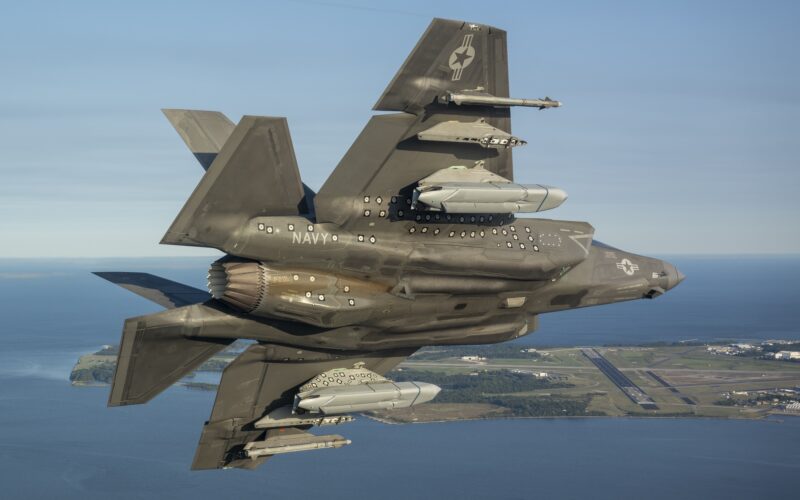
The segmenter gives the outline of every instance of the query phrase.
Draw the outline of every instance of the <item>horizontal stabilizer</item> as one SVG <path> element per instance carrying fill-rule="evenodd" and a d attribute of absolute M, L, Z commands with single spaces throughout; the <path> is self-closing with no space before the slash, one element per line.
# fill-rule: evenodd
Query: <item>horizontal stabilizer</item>
<path fill-rule="evenodd" d="M 197 306 L 188 306 L 150 315 L 131 318 L 125 321 L 116 370 L 108 403 L 110 407 L 145 403 L 183 377 L 195 370 L 205 361 L 232 343 L 233 339 L 195 338 L 190 336 L 193 328 L 185 323 L 187 314 Z"/>
<path fill-rule="evenodd" d="M 204 302 L 211 299 L 211 295 L 205 291 L 147 273 L 131 272 L 95 272 L 94 274 L 153 302 L 167 309 L 171 309 L 188 305 Z"/>
<path fill-rule="evenodd" d="M 164 244 L 210 247 L 225 250 L 226 242 L 251 218 L 258 216 L 300 215 L 304 194 L 286 118 L 245 116 L 241 120 L 205 175 L 161 241 Z"/>
<path fill-rule="evenodd" d="M 235 127 L 233 122 L 220 112 L 210 111 L 171 109 L 163 109 L 162 111 L 165 115 L 204 169 L 208 170 L 219 152 L 232 133 Z"/>

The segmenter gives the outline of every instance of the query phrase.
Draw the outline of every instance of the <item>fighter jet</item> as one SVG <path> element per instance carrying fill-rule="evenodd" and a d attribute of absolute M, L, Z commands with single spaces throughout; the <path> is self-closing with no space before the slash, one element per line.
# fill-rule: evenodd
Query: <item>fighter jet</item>
<path fill-rule="evenodd" d="M 252 342 L 223 372 L 212 414 L 203 428 L 192 469 L 254 468 L 276 454 L 345 446 L 351 442 L 339 434 L 321 435 L 310 432 L 314 427 L 346 424 L 358 412 L 404 408 L 432 400 L 441 389 L 423 382 L 394 382 L 383 375 L 423 346 L 498 343 L 532 333 L 543 313 L 659 296 L 677 285 L 685 277 L 668 262 L 634 254 L 596 242 L 589 223 L 517 216 L 556 208 L 568 198 L 562 188 L 515 183 L 511 152 L 527 142 L 510 134 L 511 107 L 558 108 L 561 103 L 552 99 L 522 99 L 509 96 L 506 32 L 490 26 L 435 18 L 374 106 L 374 115 L 317 194 L 302 183 L 285 117 L 244 116 L 236 125 L 219 112 L 169 109 L 164 112 L 206 172 L 160 243 L 215 248 L 226 255 L 209 266 L 207 292 L 148 274 L 109 272 L 96 274 L 167 308 L 164 312 L 126 319 L 108 406 L 144 404 L 239 338 Z"/>

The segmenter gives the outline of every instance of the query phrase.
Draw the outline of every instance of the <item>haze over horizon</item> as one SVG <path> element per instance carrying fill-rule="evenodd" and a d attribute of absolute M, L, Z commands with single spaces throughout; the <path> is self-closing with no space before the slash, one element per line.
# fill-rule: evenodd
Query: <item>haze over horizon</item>
<path fill-rule="evenodd" d="M 317 190 L 370 118 L 372 106 L 434 16 L 491 24 L 509 32 L 511 96 L 530 98 L 549 96 L 565 103 L 563 108 L 543 111 L 514 109 L 514 133 L 529 142 L 515 151 L 515 178 L 521 182 L 551 184 L 565 189 L 571 198 L 561 207 L 539 217 L 590 221 L 598 240 L 634 252 L 653 255 L 704 254 L 800 254 L 800 230 L 795 220 L 800 211 L 800 121 L 800 65 L 798 59 L 800 4 L 792 2 L 672 2 L 668 4 L 617 3 L 615 8 L 589 2 L 511 4 L 492 9 L 475 1 L 405 2 L 397 9 L 344 0 L 263 2 L 138 2 L 134 4 L 29 2 L 5 6 L 0 34 L 0 85 L 0 140 L 6 155 L 0 166 L 0 234 L 4 235 L 0 257 L 130 257 L 216 255 L 214 250 L 157 245 L 159 240 L 201 177 L 202 170 L 159 110 L 164 107 L 221 110 L 235 122 L 244 114 L 287 116 L 303 179 Z"/>

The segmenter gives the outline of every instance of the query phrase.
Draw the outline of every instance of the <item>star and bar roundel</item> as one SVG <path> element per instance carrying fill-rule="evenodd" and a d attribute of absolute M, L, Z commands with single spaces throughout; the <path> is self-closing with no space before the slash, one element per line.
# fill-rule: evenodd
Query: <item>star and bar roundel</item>
<path fill-rule="evenodd" d="M 473 34 L 466 34 L 461 45 L 452 52 L 449 59 L 449 67 L 453 70 L 452 81 L 457 81 L 461 79 L 461 76 L 464 69 L 471 64 L 475 57 L 475 50 L 472 44 L 473 38 Z"/>

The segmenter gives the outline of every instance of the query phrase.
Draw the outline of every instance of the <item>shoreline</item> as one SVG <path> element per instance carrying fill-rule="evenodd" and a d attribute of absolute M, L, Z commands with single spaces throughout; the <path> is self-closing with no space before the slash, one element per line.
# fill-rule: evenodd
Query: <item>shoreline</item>
<path fill-rule="evenodd" d="M 737 421 L 755 421 L 775 423 L 782 423 L 781 417 L 800 418 L 800 414 L 795 414 L 779 412 L 773 412 L 755 418 L 737 417 L 703 416 L 694 415 L 690 416 L 659 416 L 621 415 L 617 416 L 609 415 L 565 416 L 560 417 L 552 416 L 519 416 L 497 417 L 477 417 L 452 419 L 401 422 L 372 415 L 362 414 L 358 415 L 370 420 L 387 425 L 440 424 L 458 422 L 470 422 L 500 420 L 586 420 L 605 419 L 614 420 L 621 419 L 652 420 L 656 419 L 667 420 L 714 420 Z"/>

